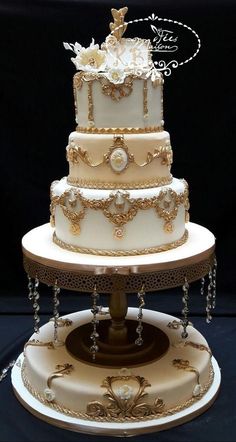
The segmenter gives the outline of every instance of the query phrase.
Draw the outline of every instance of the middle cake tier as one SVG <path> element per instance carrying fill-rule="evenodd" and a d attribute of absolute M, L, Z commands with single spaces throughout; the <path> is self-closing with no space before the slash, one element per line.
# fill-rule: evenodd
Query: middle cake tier
<path fill-rule="evenodd" d="M 51 188 L 51 224 L 55 227 L 54 242 L 63 248 L 76 252 L 115 256 L 152 253 L 168 250 L 179 246 L 187 240 L 187 231 L 184 225 L 188 219 L 189 202 L 188 197 L 188 186 L 185 180 L 173 179 L 172 184 L 148 189 L 110 190 L 80 188 L 76 186 L 71 186 L 66 177 L 58 181 L 53 181 Z"/>
<path fill-rule="evenodd" d="M 172 183 L 172 176 L 170 172 L 172 161 L 172 151 L 170 140 L 169 133 L 165 131 L 141 134 L 89 134 L 78 132 L 71 132 L 69 139 L 69 143 L 67 147 L 67 159 L 69 163 L 69 170 L 68 183 L 82 188 L 105 189 L 135 189 L 156 187 L 166 185 Z"/>

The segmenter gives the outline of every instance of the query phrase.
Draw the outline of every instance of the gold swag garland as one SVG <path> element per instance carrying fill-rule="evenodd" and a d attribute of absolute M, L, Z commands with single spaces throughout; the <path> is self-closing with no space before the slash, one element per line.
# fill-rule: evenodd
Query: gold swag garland
<path fill-rule="evenodd" d="M 64 215 L 71 223 L 71 232 L 77 235 L 80 233 L 80 221 L 85 217 L 87 209 L 97 210 L 101 210 L 104 216 L 117 227 L 121 228 L 130 221 L 132 221 L 139 211 L 153 208 L 156 212 L 158 216 L 164 220 L 164 224 L 163 228 L 166 233 L 171 233 L 173 230 L 173 223 L 178 213 L 178 207 L 183 204 L 186 211 L 189 206 L 188 199 L 188 187 L 185 181 L 185 191 L 179 194 L 170 188 L 160 191 L 158 195 L 150 198 L 131 198 L 128 192 L 123 192 L 119 191 L 110 194 L 108 198 L 100 199 L 88 199 L 83 196 L 79 189 L 68 188 L 61 196 L 53 195 L 53 189 L 51 192 L 51 203 L 50 207 L 51 215 L 51 224 L 55 226 L 55 209 L 58 205 L 62 210 Z"/>

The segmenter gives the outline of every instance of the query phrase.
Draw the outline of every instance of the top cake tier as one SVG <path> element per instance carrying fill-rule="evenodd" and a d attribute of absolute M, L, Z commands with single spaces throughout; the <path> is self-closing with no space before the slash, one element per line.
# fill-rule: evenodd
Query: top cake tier
<path fill-rule="evenodd" d="M 162 90 L 163 79 L 159 72 L 152 73 L 152 78 L 146 78 L 145 72 L 140 75 L 130 74 L 125 77 L 122 83 L 113 83 L 107 78 L 106 74 L 98 73 L 79 72 L 74 75 L 74 93 L 76 113 L 77 130 L 81 132 L 102 133 L 111 133 L 126 132 L 130 133 L 157 132 L 163 130 L 163 105 Z M 123 71 L 113 70 L 112 74 L 115 76 L 121 75 Z"/>
<path fill-rule="evenodd" d="M 92 40 L 91 44 L 86 48 L 77 43 L 73 44 L 64 43 L 65 48 L 73 51 L 76 56 L 71 58 L 78 72 L 74 76 L 73 84 L 76 113 L 77 132 L 98 133 L 135 133 L 158 132 L 163 130 L 163 76 L 155 67 L 151 55 L 152 46 L 149 40 L 138 38 L 122 38 L 128 24 L 123 20 L 128 8 L 123 8 L 119 10 L 111 10 L 115 22 L 110 24 L 111 32 L 100 46 Z"/>

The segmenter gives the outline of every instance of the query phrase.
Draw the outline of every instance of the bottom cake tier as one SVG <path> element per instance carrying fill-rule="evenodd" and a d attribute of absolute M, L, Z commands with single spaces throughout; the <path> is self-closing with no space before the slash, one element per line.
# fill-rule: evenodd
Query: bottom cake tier
<path fill-rule="evenodd" d="M 159 330 L 165 341 L 162 352 L 156 358 L 152 355 L 149 362 L 139 363 L 139 357 L 130 365 L 122 364 L 122 353 L 118 364 L 114 367 L 99 365 L 91 358 L 90 362 L 86 362 L 80 355 L 79 342 L 77 356 L 70 346 L 70 338 L 74 331 L 82 329 L 85 324 L 89 324 L 92 332 L 92 313 L 87 310 L 60 318 L 58 331 L 59 345 L 53 345 L 54 331 L 54 325 L 52 321 L 41 327 L 39 334 L 34 334 L 26 344 L 24 351 L 24 360 L 21 371 L 24 385 L 29 392 L 40 402 L 55 410 L 72 417 L 88 420 L 110 422 L 137 422 L 172 415 L 191 406 L 203 397 L 211 386 L 214 376 L 211 361 L 211 352 L 205 339 L 192 325 L 188 327 L 188 338 L 182 339 L 182 328 L 180 321 L 172 316 L 148 310 L 143 310 L 144 328 L 153 326 Z M 137 317 L 138 309 L 128 308 L 127 320 L 137 323 Z M 98 333 L 103 321 L 109 322 L 109 315 L 97 317 L 101 321 L 97 327 Z M 137 339 L 134 334 L 133 340 Z"/>
<path fill-rule="evenodd" d="M 132 255 L 161 252 L 175 248 L 186 242 L 188 235 L 185 225 L 188 220 L 189 201 L 188 196 L 188 186 L 185 180 L 173 179 L 172 183 L 168 185 L 154 188 L 133 190 L 106 190 L 79 188 L 68 184 L 67 179 L 63 178 L 59 181 L 53 181 L 51 188 L 51 224 L 55 227 L 54 242 L 63 248 L 76 252 L 111 256 Z"/>

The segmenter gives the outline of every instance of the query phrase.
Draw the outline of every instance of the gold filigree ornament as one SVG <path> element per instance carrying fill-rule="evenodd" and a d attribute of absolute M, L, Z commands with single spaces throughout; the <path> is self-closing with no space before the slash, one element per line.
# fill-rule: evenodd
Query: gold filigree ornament
<path fill-rule="evenodd" d="M 75 189 L 68 189 L 60 196 L 52 196 L 50 208 L 52 217 L 54 217 L 56 206 L 59 206 L 65 216 L 71 223 L 71 232 L 75 234 L 80 234 L 80 222 L 85 216 L 87 209 L 97 210 L 101 210 L 104 216 L 117 227 L 123 226 L 134 219 L 139 210 L 155 209 L 158 216 L 164 220 L 164 231 L 168 233 L 173 232 L 173 223 L 178 213 L 178 208 L 181 204 L 185 204 L 185 201 L 188 196 L 187 187 L 183 193 L 178 194 L 170 188 L 165 190 L 160 191 L 158 195 L 150 198 L 130 198 L 129 192 L 124 192 L 118 191 L 110 194 L 108 198 L 104 199 L 88 199 L 83 196 L 79 190 Z M 73 207 L 75 199 L 77 199 L 75 205 L 78 211 L 74 211 L 67 207 L 69 203 L 68 199 L 73 201 Z"/>
<path fill-rule="evenodd" d="M 80 221 L 84 218 L 85 214 L 85 206 L 81 207 L 81 210 L 77 211 L 73 211 L 68 208 L 66 204 L 69 204 L 71 208 L 76 208 L 78 200 L 78 196 L 79 192 L 75 189 L 68 189 L 60 196 L 51 196 L 51 203 L 50 205 L 51 215 L 50 219 L 55 219 L 55 209 L 57 205 L 61 208 L 65 217 L 71 222 L 70 230 L 73 235 L 79 235 L 81 230 L 80 227 Z"/>
<path fill-rule="evenodd" d="M 144 167 L 152 163 L 156 159 L 161 158 L 161 164 L 167 166 L 171 166 L 173 158 L 172 150 L 171 146 L 167 140 L 166 145 L 162 145 L 155 148 L 153 153 L 149 151 L 147 154 L 146 160 L 142 163 L 138 163 L 135 159 L 134 154 L 129 152 L 128 147 L 125 143 L 123 134 L 118 135 L 114 133 L 113 143 L 109 150 L 103 156 L 103 160 L 96 162 L 94 162 L 89 155 L 87 150 L 84 149 L 73 141 L 72 140 L 66 149 L 66 156 L 68 161 L 73 164 L 79 164 L 81 160 L 85 164 L 91 167 L 97 167 L 107 163 L 111 167 L 114 172 L 119 174 L 128 168 L 129 164 L 132 163 L 139 167 Z"/>
<path fill-rule="evenodd" d="M 101 386 L 107 389 L 107 392 L 103 396 L 108 400 L 108 404 L 104 404 L 98 401 L 90 402 L 87 406 L 87 414 L 92 417 L 106 417 L 115 420 L 122 418 L 143 418 L 160 414 L 164 408 L 164 404 L 162 399 L 158 398 L 157 397 L 153 404 L 148 404 L 142 400 L 149 394 L 144 390 L 152 385 L 143 377 L 131 375 L 129 376 L 114 376 L 105 378 Z"/>
<path fill-rule="evenodd" d="M 113 101 L 118 101 L 124 97 L 126 97 L 130 95 L 133 89 L 133 80 L 132 76 L 128 76 L 124 79 L 124 83 L 118 83 L 116 84 L 109 81 L 109 80 L 99 76 L 99 80 L 101 84 L 102 88 L 102 92 L 106 95 L 111 97 Z"/>

